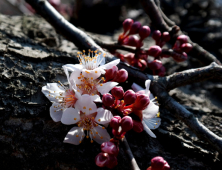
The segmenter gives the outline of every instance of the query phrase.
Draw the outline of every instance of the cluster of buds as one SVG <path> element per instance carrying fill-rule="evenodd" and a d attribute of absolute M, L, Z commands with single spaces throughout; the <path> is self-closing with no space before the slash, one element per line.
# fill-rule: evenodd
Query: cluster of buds
<path fill-rule="evenodd" d="M 126 81 L 128 77 L 128 72 L 124 69 L 120 69 L 119 71 L 117 66 L 113 66 L 113 67 L 107 70 L 106 71 L 105 75 L 106 81 L 112 81 L 120 83 L 122 83 Z"/>
<path fill-rule="evenodd" d="M 108 110 L 112 110 L 115 109 L 118 113 L 119 114 L 125 116 L 123 119 L 127 119 L 130 123 L 128 114 L 129 115 L 132 113 L 137 116 L 140 120 L 132 120 L 132 127 L 134 131 L 138 132 L 142 132 L 143 130 L 143 126 L 141 122 L 143 117 L 142 112 L 149 104 L 150 102 L 149 96 L 145 94 L 142 92 L 136 92 L 136 93 L 132 90 L 128 90 L 124 92 L 123 88 L 119 86 L 116 86 L 111 90 L 111 94 L 108 93 L 104 94 L 102 100 L 104 105 Z M 122 137 L 127 130 L 125 130 L 126 128 L 122 126 L 122 130 L 121 133 L 117 133 L 117 129 L 113 127 L 116 136 Z M 131 129 L 131 126 L 127 126 L 130 127 Z"/>
<path fill-rule="evenodd" d="M 148 169 L 147 167 L 147 170 L 170 170 L 170 167 L 168 163 L 167 164 L 167 160 L 166 162 L 162 157 L 158 156 L 156 157 L 154 157 L 151 161 L 151 165 Z"/>
<path fill-rule="evenodd" d="M 192 49 L 192 45 L 188 43 L 188 37 L 184 35 L 179 36 L 172 49 L 161 49 L 171 38 L 169 32 L 164 32 L 162 33 L 158 30 L 154 31 L 151 37 L 155 40 L 156 44 L 147 49 L 142 48 L 143 44 L 143 40 L 149 36 L 151 32 L 149 26 L 142 26 L 140 22 L 135 22 L 131 19 L 126 19 L 123 23 L 123 33 L 119 35 L 118 44 L 122 45 L 126 45 L 136 47 L 135 53 L 129 53 L 124 55 L 117 52 L 114 53 L 117 57 L 133 66 L 134 66 L 144 71 L 147 67 L 152 70 L 154 75 L 164 76 L 166 68 L 162 64 L 161 60 L 163 57 L 167 58 L 172 57 L 175 61 L 180 62 L 187 60 L 187 53 Z M 148 60 L 148 56 L 151 56 L 155 59 L 151 60 Z M 135 35 L 138 34 L 139 36 Z"/>

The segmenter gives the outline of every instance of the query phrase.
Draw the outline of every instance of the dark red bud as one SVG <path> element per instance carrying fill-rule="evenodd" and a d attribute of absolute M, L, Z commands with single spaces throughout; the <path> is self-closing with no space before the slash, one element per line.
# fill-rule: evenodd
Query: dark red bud
<path fill-rule="evenodd" d="M 139 121 L 137 121 L 133 120 L 133 130 L 138 133 L 142 132 L 144 129 L 142 123 Z"/>
<path fill-rule="evenodd" d="M 183 43 L 181 47 L 182 48 L 182 52 L 183 51 L 186 53 L 190 52 L 192 49 L 192 45 L 189 43 Z"/>
<path fill-rule="evenodd" d="M 170 167 L 168 163 L 166 162 L 162 170 L 170 170 Z"/>
<path fill-rule="evenodd" d="M 123 28 L 125 34 L 131 27 L 134 22 L 132 19 L 128 18 L 129 19 L 125 19 L 123 23 Z"/>
<path fill-rule="evenodd" d="M 163 77 L 165 74 L 166 70 L 164 66 L 163 66 L 158 70 L 157 71 L 157 75 L 161 77 Z"/>
<path fill-rule="evenodd" d="M 181 35 L 177 37 L 177 40 L 180 41 L 181 44 L 189 42 L 188 41 L 188 37 L 185 35 Z"/>
<path fill-rule="evenodd" d="M 126 105 L 129 105 L 135 102 L 137 97 L 134 91 L 132 90 L 127 90 L 124 95 L 124 101 Z"/>
<path fill-rule="evenodd" d="M 102 101 L 105 106 L 109 106 L 108 107 L 113 105 L 114 103 L 114 98 L 111 94 L 107 93 L 105 93 L 102 98 Z"/>
<path fill-rule="evenodd" d="M 107 162 L 108 162 L 109 157 L 108 153 L 102 153 L 102 152 L 98 154 L 95 158 L 95 162 L 97 166 L 101 167 L 105 167 Z"/>
<path fill-rule="evenodd" d="M 161 68 L 162 66 L 162 62 L 159 60 L 153 60 L 152 62 L 148 63 L 148 67 L 152 70 L 157 70 Z"/>
<path fill-rule="evenodd" d="M 161 54 L 162 50 L 159 46 L 155 45 L 153 46 L 152 46 L 148 49 L 147 54 L 148 52 L 148 55 L 155 57 L 157 57 Z"/>
<path fill-rule="evenodd" d="M 101 151 L 105 153 L 111 154 L 117 156 L 119 152 L 119 147 L 112 142 L 105 142 L 101 144 Z"/>
<path fill-rule="evenodd" d="M 118 131 L 120 125 L 121 117 L 119 116 L 115 116 L 111 119 L 110 123 L 110 127 L 111 127 L 116 130 Z"/>
<path fill-rule="evenodd" d="M 148 26 L 144 26 L 140 28 L 139 31 L 139 35 L 142 40 L 146 38 L 150 35 L 150 31 L 151 32 L 149 27 Z"/>
<path fill-rule="evenodd" d="M 105 77 L 107 81 L 110 80 L 112 80 L 115 76 L 118 70 L 118 67 L 116 66 L 114 66 L 110 69 L 106 70 Z"/>
<path fill-rule="evenodd" d="M 110 169 L 114 168 L 118 163 L 117 160 L 116 156 L 112 155 L 109 154 L 109 158 L 106 164 L 106 167 Z"/>
<path fill-rule="evenodd" d="M 159 41 L 161 37 L 161 32 L 159 30 L 155 30 L 152 35 L 152 38 L 157 41 Z"/>
<path fill-rule="evenodd" d="M 169 32 L 163 32 L 162 37 L 162 41 L 167 42 L 169 41 L 171 37 L 170 38 Z"/>
<path fill-rule="evenodd" d="M 182 54 L 178 53 L 174 53 L 172 56 L 174 60 L 178 62 L 182 62 L 186 60 L 187 60 L 187 55 L 184 51 Z"/>
<path fill-rule="evenodd" d="M 126 81 L 128 77 L 128 72 L 124 69 L 119 70 L 116 74 L 115 78 L 112 80 L 119 83 L 122 83 Z"/>
<path fill-rule="evenodd" d="M 152 170 L 162 170 L 166 162 L 162 157 L 158 156 L 156 157 L 155 157 L 151 160 L 151 164 Z"/>
<path fill-rule="evenodd" d="M 124 45 L 132 46 L 137 47 L 139 47 L 141 44 L 139 37 L 135 35 L 132 35 L 134 36 L 130 36 L 125 42 L 124 40 Z"/>
<path fill-rule="evenodd" d="M 119 99 L 123 98 L 124 92 L 123 88 L 121 86 L 117 86 L 115 87 L 111 90 L 111 94 L 116 98 L 114 99 Z"/>
<path fill-rule="evenodd" d="M 137 21 L 138 22 L 134 22 L 131 27 L 130 30 L 129 35 L 138 33 L 141 26 L 141 23 Z"/>
<path fill-rule="evenodd" d="M 139 69 L 143 71 L 144 70 L 145 70 L 147 66 L 147 62 L 144 60 L 143 59 L 139 59 L 135 64 L 134 66 L 139 68 Z"/>
<path fill-rule="evenodd" d="M 131 117 L 129 116 L 124 116 L 121 121 L 121 125 L 123 133 L 124 132 L 126 132 L 132 129 L 133 127 L 133 121 Z"/>
<path fill-rule="evenodd" d="M 139 94 L 138 96 L 137 94 L 137 98 L 133 106 L 134 109 L 143 110 L 147 107 L 150 102 L 150 100 L 148 96 L 143 94 Z"/>

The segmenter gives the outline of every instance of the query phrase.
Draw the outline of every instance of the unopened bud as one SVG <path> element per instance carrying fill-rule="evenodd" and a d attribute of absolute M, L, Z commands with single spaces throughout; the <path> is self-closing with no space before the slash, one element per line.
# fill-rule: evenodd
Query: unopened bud
<path fill-rule="evenodd" d="M 137 121 L 133 120 L 133 130 L 138 133 L 142 132 L 144 129 L 142 123 L 139 121 Z"/>
<path fill-rule="evenodd" d="M 118 67 L 116 66 L 114 66 L 110 69 L 106 70 L 105 77 L 107 81 L 110 80 L 112 80 L 115 76 L 118 70 Z"/>
<path fill-rule="evenodd" d="M 140 94 L 136 96 L 138 97 L 137 98 L 133 106 L 134 109 L 143 110 L 147 107 L 150 102 L 150 100 L 148 96 L 144 94 Z"/>
<path fill-rule="evenodd" d="M 192 45 L 189 43 L 183 43 L 181 47 L 182 51 L 184 51 L 186 53 L 190 52 L 192 49 Z"/>
<path fill-rule="evenodd" d="M 146 38 L 150 35 L 150 31 L 151 32 L 149 27 L 148 26 L 144 26 L 140 28 L 139 31 L 139 35 L 142 40 Z"/>
<path fill-rule="evenodd" d="M 162 37 L 162 41 L 167 42 L 171 39 L 170 38 L 169 32 L 163 32 Z"/>
<path fill-rule="evenodd" d="M 151 160 L 151 164 L 152 170 L 162 170 L 166 162 L 162 157 L 158 156 L 156 157 L 155 157 Z"/>
<path fill-rule="evenodd" d="M 134 22 L 133 20 L 128 18 L 129 19 L 125 19 L 123 23 L 123 28 L 125 34 L 131 27 Z"/>
<path fill-rule="evenodd" d="M 109 154 L 109 158 L 106 164 L 106 167 L 110 169 L 114 168 L 118 163 L 117 160 L 116 156 L 112 155 Z"/>
<path fill-rule="evenodd" d="M 129 105 L 135 102 L 137 97 L 134 91 L 132 90 L 127 90 L 124 95 L 124 100 L 125 104 Z"/>
<path fill-rule="evenodd" d="M 182 54 L 178 53 L 174 53 L 172 56 L 175 61 L 180 62 L 187 60 L 187 55 L 184 51 Z"/>
<path fill-rule="evenodd" d="M 164 66 L 163 66 L 158 70 L 157 71 L 157 75 L 161 77 L 163 77 L 165 74 L 166 70 Z"/>
<path fill-rule="evenodd" d="M 114 81 L 120 83 L 122 83 L 126 81 L 128 77 L 128 72 L 124 69 L 119 70 L 116 74 L 116 75 L 113 80 Z"/>
<path fill-rule="evenodd" d="M 162 170 L 170 170 L 170 167 L 168 163 L 166 162 Z"/>
<path fill-rule="evenodd" d="M 157 70 L 161 68 L 162 66 L 162 62 L 159 60 L 153 60 L 152 62 L 148 63 L 148 67 L 152 70 Z"/>
<path fill-rule="evenodd" d="M 124 132 L 126 132 L 132 129 L 133 127 L 133 121 L 131 117 L 129 116 L 124 116 L 121 121 L 121 125 L 123 133 Z"/>
<path fill-rule="evenodd" d="M 97 166 L 101 167 L 105 167 L 107 162 L 109 158 L 109 154 L 107 153 L 102 153 L 102 152 L 98 154 L 95 158 L 95 162 Z"/>
<path fill-rule="evenodd" d="M 111 94 L 116 98 L 114 99 L 119 99 L 123 98 L 124 92 L 123 88 L 121 86 L 117 86 L 115 87 L 111 90 Z"/>
<path fill-rule="evenodd" d="M 119 116 L 115 116 L 111 119 L 110 123 L 110 127 L 111 127 L 117 131 L 118 131 L 120 125 L 121 117 Z"/>
<path fill-rule="evenodd" d="M 152 46 L 148 49 L 147 54 L 148 52 L 148 55 L 155 57 L 157 57 L 161 54 L 162 50 L 159 46 L 155 45 L 153 46 Z"/>
<path fill-rule="evenodd" d="M 134 35 L 132 36 L 130 36 L 125 42 L 124 40 L 124 45 L 133 46 L 134 47 L 138 47 L 142 46 L 140 40 L 138 36 Z"/>
<path fill-rule="evenodd" d="M 107 93 L 105 93 L 102 98 L 102 101 L 105 106 L 109 106 L 108 107 L 113 105 L 114 103 L 114 98 L 111 94 Z"/>
<path fill-rule="evenodd" d="M 161 32 L 159 30 L 155 30 L 152 35 L 152 38 L 157 41 L 159 41 L 161 37 Z"/>
<path fill-rule="evenodd" d="M 144 70 L 147 68 L 147 62 L 145 60 L 141 59 L 140 59 L 133 65 L 143 71 Z"/>
<path fill-rule="evenodd" d="M 105 142 L 101 144 L 101 151 L 105 153 L 111 154 L 117 156 L 119 152 L 119 147 L 112 142 Z"/>
<path fill-rule="evenodd" d="M 177 37 L 177 39 L 181 44 L 189 42 L 188 41 L 188 37 L 185 35 L 181 35 Z"/>
<path fill-rule="evenodd" d="M 137 21 L 138 22 L 134 22 L 131 27 L 130 30 L 129 35 L 138 33 L 141 26 L 141 23 Z"/>

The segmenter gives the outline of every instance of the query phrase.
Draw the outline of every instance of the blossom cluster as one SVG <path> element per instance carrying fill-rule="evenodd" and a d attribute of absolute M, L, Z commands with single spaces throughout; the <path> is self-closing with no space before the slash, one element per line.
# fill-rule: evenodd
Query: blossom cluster
<path fill-rule="evenodd" d="M 134 83 L 131 90 L 124 91 L 122 87 L 117 85 L 126 81 L 128 77 L 127 71 L 123 69 L 119 70 L 117 66 L 120 61 L 120 59 L 105 64 L 105 58 L 106 54 L 96 51 L 89 50 L 87 55 L 83 49 L 83 52 L 78 52 L 77 56 L 79 60 L 80 64 L 67 64 L 63 66 L 64 71 L 67 77 L 68 86 L 64 86 L 59 80 L 59 83 L 48 83 L 46 86 L 42 87 L 42 91 L 47 98 L 52 102 L 52 106 L 50 108 L 50 117 L 56 122 L 60 122 L 66 125 L 74 125 L 67 134 L 63 142 L 76 145 L 80 145 L 85 137 L 92 143 L 94 141 L 101 144 L 101 153 L 99 153 L 95 159 L 95 163 L 100 167 L 105 167 L 112 168 L 117 165 L 117 156 L 119 152 L 119 142 L 125 135 L 131 129 L 137 132 L 141 132 L 144 130 L 152 137 L 156 137 L 154 133 L 151 130 L 159 127 L 161 122 L 159 115 L 159 106 L 152 94 L 150 93 L 149 88 L 151 81 L 149 80 L 145 81 L 146 90 Z M 106 129 L 111 127 L 113 139 L 110 136 Z"/>
<path fill-rule="evenodd" d="M 112 51 L 113 55 L 114 54 L 122 60 L 128 63 L 133 66 L 138 68 L 143 71 L 148 68 L 152 71 L 154 75 L 164 76 L 165 72 L 165 68 L 160 60 L 163 58 L 167 58 L 171 57 L 177 62 L 181 62 L 187 60 L 187 53 L 192 50 L 192 46 L 189 42 L 189 38 L 185 35 L 179 35 L 172 49 L 164 48 L 163 47 L 166 43 L 170 41 L 171 37 L 169 32 L 162 32 L 162 33 L 158 30 L 153 31 L 152 36 L 156 44 L 148 48 L 143 48 L 144 42 L 143 42 L 151 33 L 151 29 L 147 26 L 142 26 L 140 22 L 135 22 L 131 19 L 126 19 L 123 23 L 123 33 L 119 35 L 118 44 L 123 45 L 131 46 L 136 48 L 134 53 L 128 53 L 124 55 L 116 51 Z"/>

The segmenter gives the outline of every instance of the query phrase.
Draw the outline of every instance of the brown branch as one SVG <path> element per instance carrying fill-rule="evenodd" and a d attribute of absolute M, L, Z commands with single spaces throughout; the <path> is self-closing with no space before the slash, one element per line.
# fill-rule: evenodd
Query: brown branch
<path fill-rule="evenodd" d="M 145 11 L 150 18 L 152 22 L 156 29 L 158 29 L 162 31 L 168 31 L 170 34 L 173 40 L 173 45 L 177 37 L 184 34 L 180 29 L 178 26 L 176 26 L 170 27 L 164 20 L 161 14 L 153 0 L 140 0 L 141 3 Z M 189 43 L 191 43 L 193 47 L 189 54 L 200 61 L 206 65 L 208 65 L 213 62 L 215 62 L 220 65 L 221 65 L 220 61 L 214 56 L 197 44 L 189 40 Z"/>
<path fill-rule="evenodd" d="M 208 66 L 195 69 L 192 69 L 184 71 L 170 75 L 165 78 L 167 82 L 165 88 L 168 91 L 174 89 L 174 88 L 197 82 L 200 82 L 208 79 L 215 78 L 221 80 L 222 80 L 222 67 L 215 63 L 213 63 L 209 65 Z"/>
<path fill-rule="evenodd" d="M 124 68 L 127 70 L 130 77 L 134 78 L 135 82 L 141 85 L 144 85 L 145 80 L 149 79 L 153 80 L 150 87 L 152 92 L 159 98 L 161 104 L 165 107 L 171 111 L 181 120 L 187 124 L 187 125 L 198 137 L 203 139 L 208 142 L 214 147 L 222 154 L 222 139 L 216 135 L 204 126 L 188 111 L 182 106 L 169 96 L 165 88 L 166 78 L 162 78 L 154 77 L 148 74 L 144 74 L 137 69 L 129 66 L 128 64 L 121 63 L 117 66 L 120 68 Z M 54 27 L 71 41 L 75 43 L 78 47 L 86 49 L 89 48 L 93 50 L 98 49 L 102 50 L 94 41 L 83 32 L 79 30 L 63 19 L 46 1 L 32 0 L 25 0 L 31 4 L 34 9 L 40 13 L 43 17 L 47 18 Z M 159 11 L 157 17 L 152 13 L 152 19 L 156 18 L 158 24 L 165 23 L 165 22 L 161 20 L 161 16 L 159 16 Z M 154 12 L 158 9 L 156 6 L 147 7 Z M 108 62 L 114 59 L 114 57 L 107 58 Z M 143 2 L 149 2 L 151 1 L 140 0 Z M 62 31 L 67 31 L 66 33 Z M 161 25 L 164 27 L 164 24 Z"/>
<path fill-rule="evenodd" d="M 132 167 L 130 168 L 133 170 L 140 170 L 140 169 L 137 164 L 135 159 L 132 153 L 128 143 L 125 137 L 121 140 L 121 142 L 123 145 L 124 150 L 126 154 L 128 157 L 128 158 L 130 161 Z"/>

